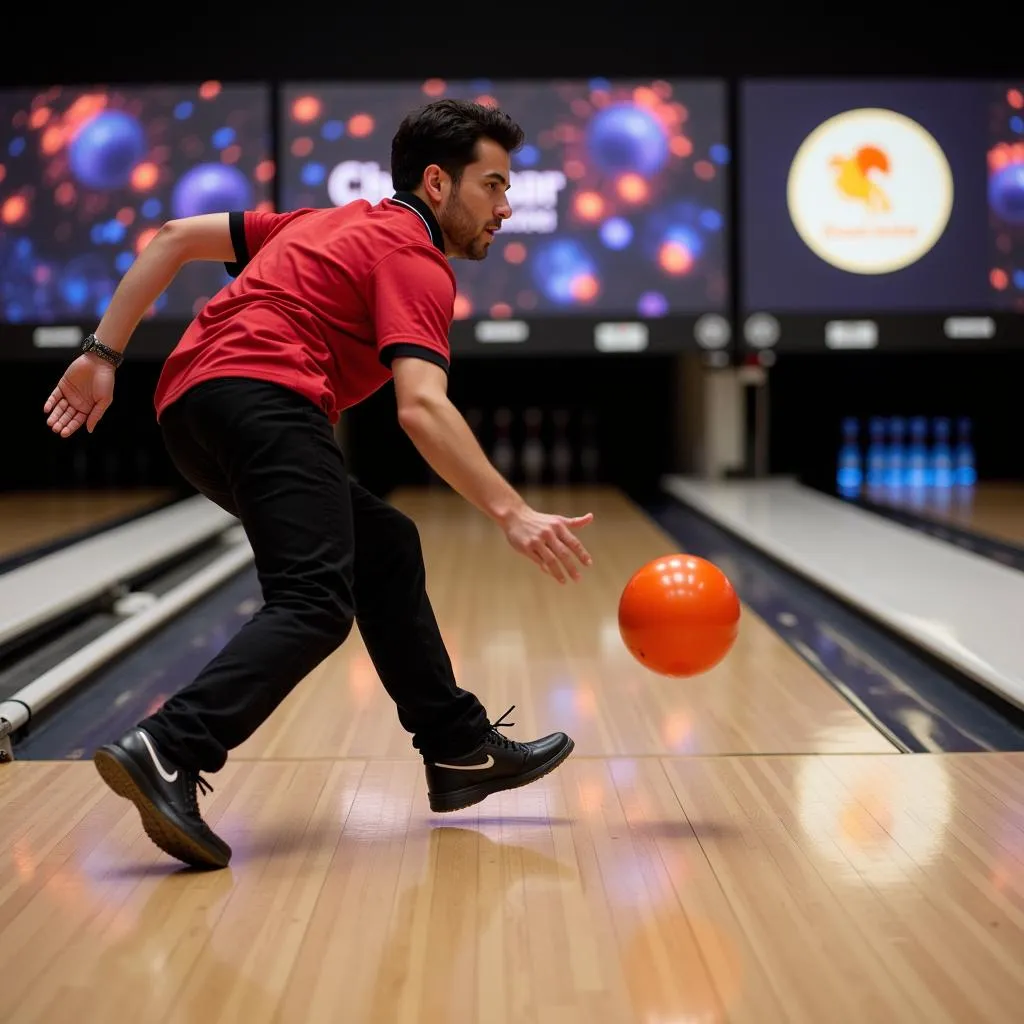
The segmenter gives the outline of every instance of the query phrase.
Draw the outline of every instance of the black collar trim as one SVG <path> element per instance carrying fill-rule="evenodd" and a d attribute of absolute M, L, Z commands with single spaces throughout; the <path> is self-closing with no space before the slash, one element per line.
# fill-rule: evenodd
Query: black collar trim
<path fill-rule="evenodd" d="M 424 222 L 433 243 L 440 251 L 445 252 L 443 235 L 436 218 L 428 204 L 418 196 L 411 192 L 403 191 L 397 191 L 391 199 L 397 203 L 413 210 Z"/>

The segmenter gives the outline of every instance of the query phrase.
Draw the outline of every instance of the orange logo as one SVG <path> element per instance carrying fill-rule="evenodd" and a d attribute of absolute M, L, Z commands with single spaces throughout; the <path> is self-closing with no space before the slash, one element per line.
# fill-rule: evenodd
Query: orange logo
<path fill-rule="evenodd" d="M 866 145 L 858 148 L 852 156 L 834 155 L 828 165 L 836 172 L 835 184 L 843 197 L 866 204 L 870 210 L 884 212 L 891 211 L 891 202 L 885 191 L 873 178 L 874 173 L 889 175 L 890 163 L 887 153 L 877 146 Z"/>
<path fill-rule="evenodd" d="M 950 167 L 939 144 L 921 125 L 894 110 L 862 108 L 840 112 L 817 126 L 802 142 L 793 158 L 787 182 L 787 202 L 792 223 L 804 243 L 822 260 L 840 269 L 857 274 L 887 274 L 914 263 L 931 250 L 946 229 L 953 205 L 953 181 Z"/>

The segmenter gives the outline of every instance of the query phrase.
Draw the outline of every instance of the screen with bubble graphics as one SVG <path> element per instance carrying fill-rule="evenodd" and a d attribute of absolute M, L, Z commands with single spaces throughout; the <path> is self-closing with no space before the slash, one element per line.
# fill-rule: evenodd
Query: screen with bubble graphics
<path fill-rule="evenodd" d="M 271 209 L 274 172 L 268 86 L 228 85 L 210 81 L 191 85 L 61 87 L 0 92 L 0 320 L 9 324 L 96 324 L 123 275 L 163 222 L 176 217 L 246 208 Z M 186 265 L 144 319 L 187 322 L 209 297 L 229 280 L 221 263 L 195 262 Z"/>
<path fill-rule="evenodd" d="M 517 318 L 529 321 L 607 318 L 657 320 L 726 310 L 729 297 L 727 274 L 727 204 L 729 161 L 724 83 L 700 80 L 432 81 L 296 84 L 285 86 L 281 102 L 281 196 L 284 209 L 341 205 L 360 198 L 374 203 L 392 194 L 390 151 L 392 136 L 405 114 L 437 98 L 454 97 L 499 106 L 524 128 L 526 143 L 512 158 L 511 216 L 501 228 L 484 262 L 452 261 L 458 284 L 456 320 Z"/>
<path fill-rule="evenodd" d="M 993 305 L 1007 308 L 1016 313 L 1024 312 L 1024 82 L 993 85 L 989 91 L 987 154 L 990 264 L 988 278 L 993 297 Z"/>

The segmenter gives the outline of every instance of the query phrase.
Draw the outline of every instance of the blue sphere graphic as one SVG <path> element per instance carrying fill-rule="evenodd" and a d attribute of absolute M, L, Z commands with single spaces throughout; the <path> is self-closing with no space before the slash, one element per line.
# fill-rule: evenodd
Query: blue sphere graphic
<path fill-rule="evenodd" d="M 585 248 L 573 239 L 563 238 L 543 244 L 537 251 L 533 267 L 533 276 L 536 284 L 550 301 L 564 305 L 573 304 L 576 300 L 573 290 L 575 281 L 582 276 L 595 274 L 596 268 L 593 260 Z"/>
<path fill-rule="evenodd" d="M 605 246 L 614 250 L 620 250 L 626 248 L 633 239 L 633 228 L 629 221 L 620 217 L 614 217 L 605 221 L 600 228 L 600 237 Z"/>
<path fill-rule="evenodd" d="M 1005 221 L 1012 224 L 1024 224 L 1024 163 L 1012 163 L 1006 165 L 990 177 L 988 192 L 989 204 L 992 210 Z"/>
<path fill-rule="evenodd" d="M 615 173 L 635 172 L 647 178 L 659 171 L 669 157 L 669 144 L 665 128 L 649 110 L 626 103 L 612 105 L 598 112 L 588 125 L 586 139 L 587 148 L 596 163 L 606 172 Z"/>
<path fill-rule="evenodd" d="M 72 172 L 79 183 L 86 188 L 97 190 L 109 190 L 123 187 L 129 182 L 132 170 L 145 155 L 146 143 L 144 131 L 136 119 L 122 111 L 108 110 L 99 113 L 80 127 L 69 148 L 69 159 Z"/>
<path fill-rule="evenodd" d="M 251 183 L 247 177 L 235 167 L 219 163 L 199 164 L 182 176 L 175 185 L 171 203 L 174 215 L 179 218 L 249 208 L 252 204 L 253 196 Z"/>

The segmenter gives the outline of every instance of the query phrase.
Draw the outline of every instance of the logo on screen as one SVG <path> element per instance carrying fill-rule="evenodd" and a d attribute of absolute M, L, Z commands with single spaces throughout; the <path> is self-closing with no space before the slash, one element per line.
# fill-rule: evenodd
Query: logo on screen
<path fill-rule="evenodd" d="M 511 188 L 513 192 L 513 215 L 502 229 L 504 235 L 513 232 L 546 234 L 555 232 L 558 227 L 558 203 L 560 194 L 567 184 L 566 174 L 558 170 L 524 170 L 511 172 Z M 332 203 L 338 207 L 360 199 L 375 204 L 394 194 L 394 188 L 390 172 L 375 161 L 350 160 L 340 161 L 329 173 L 327 179 L 327 191 Z"/>
<path fill-rule="evenodd" d="M 787 198 L 791 219 L 802 240 L 817 256 L 835 267 L 858 274 L 880 274 L 896 271 L 921 259 L 937 242 L 948 224 L 953 202 L 953 178 L 947 159 L 937 142 L 924 128 L 906 116 L 885 109 L 857 109 L 834 116 L 815 129 L 799 147 L 788 175 Z"/>

